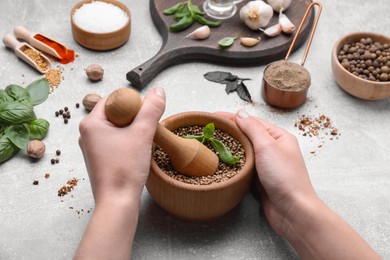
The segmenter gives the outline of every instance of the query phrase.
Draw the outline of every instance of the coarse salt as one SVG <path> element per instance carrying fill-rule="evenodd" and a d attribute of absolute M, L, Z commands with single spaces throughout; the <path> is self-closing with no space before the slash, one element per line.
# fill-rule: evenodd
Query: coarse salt
<path fill-rule="evenodd" d="M 98 1 L 93 2 L 84 4 L 80 8 L 76 10 L 73 16 L 74 22 L 81 28 L 87 31 L 97 33 L 106 33 L 115 31 L 122 28 L 129 20 L 127 13 L 120 8 L 112 4 L 104 2 Z"/>

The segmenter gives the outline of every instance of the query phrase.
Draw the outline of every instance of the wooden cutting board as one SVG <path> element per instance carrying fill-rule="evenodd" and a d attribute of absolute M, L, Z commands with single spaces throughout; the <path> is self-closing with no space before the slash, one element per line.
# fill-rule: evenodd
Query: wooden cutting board
<path fill-rule="evenodd" d="M 150 0 L 150 8 L 151 16 L 157 29 L 162 36 L 163 41 L 162 47 L 154 57 L 127 73 L 127 78 L 133 87 L 143 89 L 147 83 L 151 81 L 158 73 L 169 66 L 190 61 L 205 61 L 224 65 L 239 66 L 241 67 L 267 64 L 273 61 L 281 59 L 285 57 L 295 33 L 288 35 L 282 34 L 274 38 L 269 38 L 259 31 L 254 31 L 248 28 L 239 18 L 239 10 L 246 3 L 242 3 L 237 6 L 238 11 L 234 17 L 223 21 L 221 26 L 216 28 L 211 28 L 211 36 L 205 40 L 195 40 L 184 37 L 202 25 L 195 23 L 184 31 L 173 33 L 168 31 L 168 26 L 175 22 L 172 16 L 164 15 L 163 10 L 170 7 L 181 0 Z M 294 24 L 298 27 L 305 13 L 307 8 L 312 2 L 311 0 L 292 0 L 292 3 L 285 13 Z M 262 41 L 258 45 L 249 48 L 242 46 L 238 39 L 229 49 L 221 49 L 218 45 L 218 41 L 223 38 L 228 36 L 245 37 L 261 37 Z M 314 23 L 315 13 L 312 9 L 303 27 L 294 47 L 294 50 L 298 49 L 305 41 L 309 34 Z M 278 23 L 278 15 L 275 13 L 268 26 Z M 193 0 L 192 2 L 202 8 L 203 0 Z M 214 20 L 206 16 L 205 16 L 208 20 Z"/>

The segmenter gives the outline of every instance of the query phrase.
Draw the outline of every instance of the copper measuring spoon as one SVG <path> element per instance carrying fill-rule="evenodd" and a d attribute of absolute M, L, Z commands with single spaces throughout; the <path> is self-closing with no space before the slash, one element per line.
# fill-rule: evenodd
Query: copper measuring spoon
<path fill-rule="evenodd" d="M 15 36 L 19 39 L 21 39 L 27 42 L 34 47 L 46 53 L 59 59 L 63 59 L 62 58 L 55 49 L 42 42 L 35 38 L 36 34 L 42 36 L 47 39 L 56 43 L 65 49 L 67 49 L 67 47 L 63 44 L 44 35 L 40 33 L 32 32 L 28 31 L 25 27 L 21 26 L 18 26 L 14 28 L 14 32 Z"/>
<path fill-rule="evenodd" d="M 51 68 L 51 63 L 49 59 L 39 51 L 30 45 L 24 42 L 19 42 L 13 35 L 9 34 L 7 34 L 7 35 L 3 37 L 3 42 L 5 46 L 12 49 L 15 53 L 17 57 L 18 57 L 37 70 L 41 73 L 44 74 L 50 70 Z M 46 68 L 41 67 L 31 58 L 23 51 L 26 49 L 30 49 L 38 54 L 47 65 Z"/>
<path fill-rule="evenodd" d="M 261 90 L 263 99 L 269 104 L 276 107 L 283 108 L 295 108 L 303 105 L 306 101 L 308 90 L 310 86 L 311 77 L 309 72 L 304 66 L 305 61 L 313 38 L 317 25 L 322 9 L 322 5 L 318 2 L 312 2 L 308 7 L 299 26 L 291 44 L 284 60 L 277 61 L 270 64 L 265 68 L 263 75 L 262 86 L 262 90 Z M 277 63 L 281 64 L 285 63 L 295 67 L 303 74 L 308 75 L 309 81 L 307 82 L 301 82 L 303 83 L 298 90 L 287 90 L 279 88 L 270 82 L 274 79 L 266 77 L 266 73 L 270 66 L 276 66 Z M 292 62 L 288 61 L 288 59 L 297 39 L 305 21 L 311 9 L 316 4 L 319 8 L 316 17 L 304 54 L 300 65 Z"/>

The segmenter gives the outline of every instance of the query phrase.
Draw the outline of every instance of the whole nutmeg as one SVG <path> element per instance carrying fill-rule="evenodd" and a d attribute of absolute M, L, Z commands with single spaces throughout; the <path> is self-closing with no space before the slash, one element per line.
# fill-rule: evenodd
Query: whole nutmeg
<path fill-rule="evenodd" d="M 32 157 L 33 158 L 40 158 L 44 155 L 45 151 L 45 145 L 42 141 L 38 140 L 32 140 L 28 143 L 27 152 L 28 156 Z"/>
<path fill-rule="evenodd" d="M 88 66 L 86 70 L 86 73 L 89 79 L 93 81 L 97 81 L 102 79 L 103 77 L 104 71 L 102 67 L 100 65 L 96 64 L 91 64 L 93 65 Z"/>
<path fill-rule="evenodd" d="M 102 97 L 100 95 L 93 93 L 85 96 L 82 102 L 83 105 L 87 111 L 92 111 L 92 110 L 100 99 L 102 99 Z"/>

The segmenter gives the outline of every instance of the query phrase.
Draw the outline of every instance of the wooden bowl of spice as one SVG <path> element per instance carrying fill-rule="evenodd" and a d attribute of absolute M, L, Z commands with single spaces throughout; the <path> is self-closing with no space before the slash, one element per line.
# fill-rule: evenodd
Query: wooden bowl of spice
<path fill-rule="evenodd" d="M 76 4 L 71 11 L 71 23 L 73 36 L 77 43 L 78 43 L 84 47 L 94 50 L 103 51 L 118 48 L 127 42 L 130 36 L 131 30 L 131 14 L 128 8 L 120 2 L 115 0 L 85 0 Z"/>
<path fill-rule="evenodd" d="M 169 158 L 161 148 L 156 147 L 153 154 L 151 169 L 146 185 L 148 191 L 155 202 L 171 215 L 180 219 L 190 221 L 210 221 L 222 216 L 238 205 L 249 190 L 253 180 L 254 164 L 254 152 L 250 141 L 234 122 L 220 115 L 204 112 L 188 112 L 174 115 L 164 120 L 163 123 L 168 129 L 181 136 L 186 135 L 202 135 L 203 127 L 210 123 L 214 123 L 215 127 L 214 138 L 222 141 L 227 148 L 235 156 L 241 156 L 236 165 L 230 165 L 225 163 L 220 160 L 217 172 L 213 175 L 194 177 L 189 177 L 180 174 L 175 171 L 170 163 Z M 205 145 L 213 149 L 206 141 Z"/>
<path fill-rule="evenodd" d="M 351 95 L 366 100 L 380 100 L 390 97 L 390 38 L 384 35 L 368 32 L 355 32 L 344 36 L 336 42 L 333 48 L 331 60 L 333 74 L 338 85 L 345 91 Z"/>

